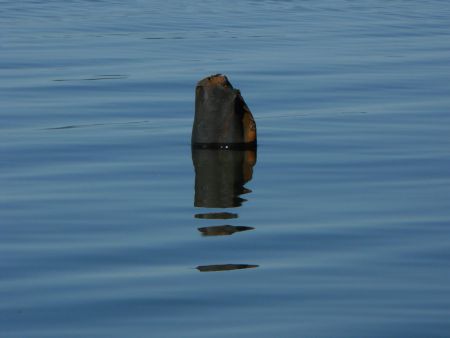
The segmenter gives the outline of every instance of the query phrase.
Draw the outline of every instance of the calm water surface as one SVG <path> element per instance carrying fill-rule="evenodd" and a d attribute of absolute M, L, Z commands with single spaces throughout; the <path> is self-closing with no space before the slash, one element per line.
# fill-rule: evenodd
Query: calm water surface
<path fill-rule="evenodd" d="M 0 337 L 313 337 L 317 338 L 402 337 L 448 337 L 450 330 L 450 10 L 449 1 L 204 1 L 197 3 L 182 1 L 5 1 L 0 2 L 0 310 Z M 190 143 L 195 83 L 204 76 L 224 72 L 242 92 L 257 121 L 259 142 L 257 152 L 191 152 Z"/>

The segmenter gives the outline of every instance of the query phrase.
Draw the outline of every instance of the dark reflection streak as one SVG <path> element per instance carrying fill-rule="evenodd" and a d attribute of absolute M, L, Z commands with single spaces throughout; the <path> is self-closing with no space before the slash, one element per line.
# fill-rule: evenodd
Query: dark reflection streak
<path fill-rule="evenodd" d="M 202 227 L 197 229 L 205 236 L 218 236 L 231 235 L 235 233 L 235 232 L 239 232 L 251 230 L 254 230 L 254 227 L 242 226 L 222 225 L 224 226 L 216 226 Z"/>
<path fill-rule="evenodd" d="M 259 267 L 259 265 L 241 264 L 224 264 L 220 265 L 209 265 L 199 266 L 195 269 L 197 269 L 201 272 L 215 272 L 222 271 L 237 270 L 244 269 L 255 268 Z"/>
<path fill-rule="evenodd" d="M 200 219 L 229 219 L 238 218 L 238 214 L 225 212 L 218 212 L 216 213 L 205 213 L 195 214 L 194 217 Z"/>

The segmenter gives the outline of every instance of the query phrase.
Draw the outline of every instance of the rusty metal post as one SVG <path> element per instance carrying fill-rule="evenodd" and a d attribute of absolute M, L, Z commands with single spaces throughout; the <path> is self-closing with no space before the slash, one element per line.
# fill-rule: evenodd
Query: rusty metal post
<path fill-rule="evenodd" d="M 225 75 L 217 74 L 205 78 L 198 82 L 196 88 L 195 111 L 191 143 L 193 147 L 197 148 L 218 149 L 252 149 L 256 147 L 256 125 L 254 119 L 239 90 L 233 88 L 233 87 Z"/>

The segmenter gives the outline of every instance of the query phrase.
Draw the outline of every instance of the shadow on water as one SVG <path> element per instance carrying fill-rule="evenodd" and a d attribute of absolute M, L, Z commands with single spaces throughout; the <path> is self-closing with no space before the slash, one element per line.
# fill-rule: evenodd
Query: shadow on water
<path fill-rule="evenodd" d="M 195 170 L 195 187 L 194 206 L 198 208 L 234 208 L 241 207 L 246 200 L 240 196 L 251 193 L 244 185 L 252 179 L 253 173 L 253 168 L 256 163 L 256 150 L 232 150 L 198 149 L 192 148 L 192 158 Z M 254 227 L 244 226 L 227 225 L 219 225 L 200 227 L 197 229 L 204 237 L 215 236 L 228 236 L 240 232 L 254 230 Z M 216 265 L 206 265 L 198 266 L 197 269 L 202 272 L 223 271 L 252 268 L 258 267 L 258 265 L 248 264 L 220 264 Z M 217 220 L 228 220 L 238 218 L 238 214 L 229 212 L 202 212 L 194 215 L 196 219 Z"/>

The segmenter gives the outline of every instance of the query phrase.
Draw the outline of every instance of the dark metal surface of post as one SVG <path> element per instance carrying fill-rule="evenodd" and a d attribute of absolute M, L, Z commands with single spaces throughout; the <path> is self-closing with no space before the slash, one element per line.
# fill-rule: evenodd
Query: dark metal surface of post
<path fill-rule="evenodd" d="M 239 90 L 235 90 L 225 75 L 217 74 L 205 78 L 198 82 L 196 88 L 195 111 L 191 143 L 193 147 L 197 148 L 220 149 L 251 149 L 256 147 L 256 125 L 254 119 Z"/>

